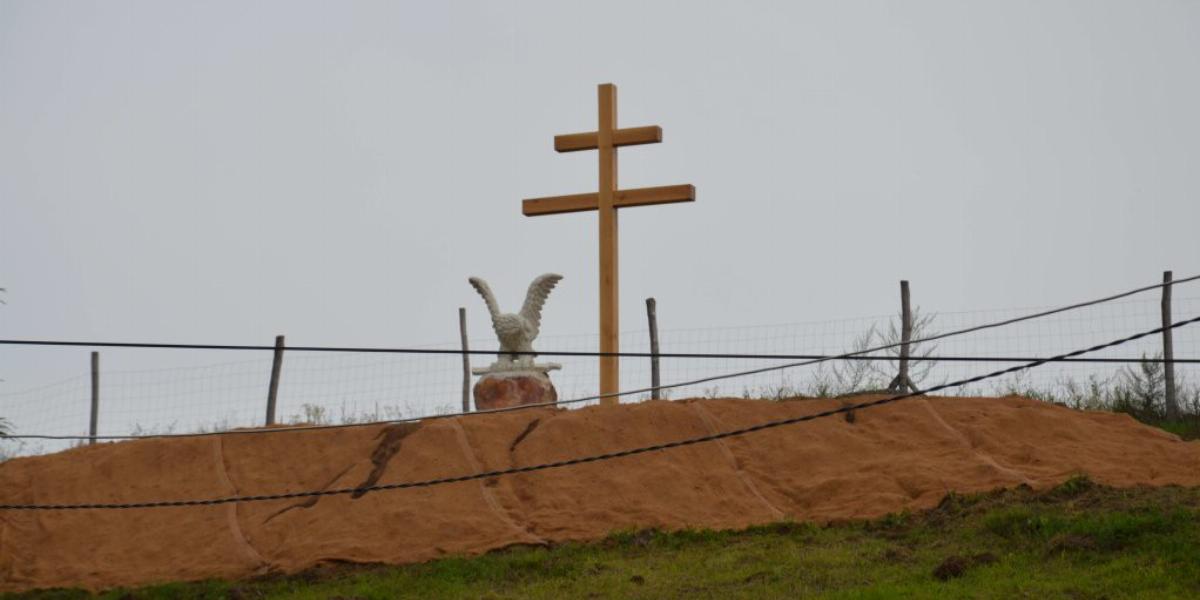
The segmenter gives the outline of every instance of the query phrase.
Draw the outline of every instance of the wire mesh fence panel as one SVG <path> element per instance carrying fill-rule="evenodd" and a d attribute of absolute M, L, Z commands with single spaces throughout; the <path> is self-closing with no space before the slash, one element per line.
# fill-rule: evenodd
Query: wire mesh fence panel
<path fill-rule="evenodd" d="M 80 375 L 49 384 L 0 395 L 0 416 L 4 417 L 12 433 L 27 432 L 52 432 L 56 434 L 87 434 L 89 425 L 91 383 L 89 375 Z M 46 443 L 11 440 L 0 437 L 0 459 L 15 455 L 40 453 L 64 449 L 71 444 L 64 442 Z"/>
<path fill-rule="evenodd" d="M 940 340 L 917 350 L 938 355 L 966 355 L 984 357 L 1037 357 L 1050 356 L 1161 326 L 1162 317 L 1158 300 L 1113 302 L 970 335 Z M 1036 395 L 1049 400 L 1067 401 L 1080 395 L 1082 387 L 1095 386 L 1113 391 L 1114 387 L 1127 384 L 1132 376 L 1161 380 L 1161 365 L 1059 362 L 966 389 L 966 393 L 993 395 L 1011 394 Z M 931 325 L 935 330 L 951 330 L 977 322 L 989 322 L 1013 317 L 1028 312 L 1020 309 L 938 314 Z M 1088 358 L 1162 358 L 1162 336 L 1154 335 L 1117 347 L 1089 354 Z M 930 385 L 967 376 L 986 370 L 984 365 L 968 362 L 926 361 L 926 383 Z M 1194 326 L 1175 330 L 1174 345 L 1177 357 L 1196 357 L 1200 346 L 1200 332 Z M 1200 298 L 1187 298 L 1174 301 L 1176 320 L 1200 315 Z M 1175 366 L 1183 388 L 1190 388 L 1196 374 L 1195 365 L 1180 364 Z"/>
<path fill-rule="evenodd" d="M 124 432 L 145 434 L 220 430 L 262 425 L 264 416 L 266 391 L 271 365 L 271 360 L 248 360 L 193 367 L 145 370 L 103 371 L 100 380 L 100 413 L 98 434 L 119 435 Z"/>
<path fill-rule="evenodd" d="M 285 351 L 275 413 L 277 423 L 353 423 L 457 412 L 461 408 L 462 364 L 459 354 L 405 354 L 358 352 L 307 352 Z M 103 371 L 100 380 L 99 435 L 118 435 L 211 431 L 263 425 L 272 361 L 265 353 L 254 359 L 178 368 Z M 1110 302 L 1046 317 L 926 343 L 913 344 L 910 375 L 917 387 L 926 387 L 1016 364 L 929 359 L 936 356 L 1011 357 L 1047 357 L 1162 326 L 1159 300 L 1148 296 L 1144 299 Z M 899 341 L 899 314 L 774 325 L 660 329 L 660 352 L 773 355 L 834 355 Z M 896 349 L 874 353 L 892 360 L 830 362 L 672 388 L 662 391 L 662 398 L 827 396 L 886 387 L 897 371 Z M 1134 385 L 1149 385 L 1143 396 L 1155 394 L 1154 384 L 1161 386 L 1161 366 L 1140 364 L 1054 363 L 1026 373 L 965 388 L 961 394 L 990 395 L 1021 393 L 1081 406 L 1100 389 L 1110 396 Z M 83 374 L 49 385 L 0 394 L 0 411 L 16 434 L 87 435 L 91 388 L 88 375 Z M 662 384 L 666 385 L 723 374 L 791 363 L 796 360 L 735 358 L 660 358 Z M 1038 312 L 1031 308 L 940 313 L 918 303 L 914 339 Z M 550 373 L 562 400 L 596 395 L 599 381 L 598 359 L 590 356 L 542 356 L 537 361 L 560 363 L 563 369 Z M 598 347 L 598 335 L 542 335 L 535 346 L 543 352 L 594 352 Z M 1192 412 L 1200 410 L 1200 365 L 1177 364 L 1175 373 L 1181 400 Z M 621 390 L 635 390 L 651 386 L 650 357 L 623 357 L 621 361 Z M 1156 335 L 1088 356 L 1119 358 L 1157 357 L 1162 353 L 1161 337 Z M 0 440 L 0 456 L 57 451 L 82 442 Z M 1174 332 L 1175 358 L 1200 357 L 1200 327 L 1184 327 Z M 649 353 L 649 331 L 641 330 L 621 334 L 622 352 Z M 1200 315 L 1200 297 L 1174 298 L 1173 310 L 1176 321 Z M 496 348 L 495 339 L 471 339 L 471 349 Z M 423 347 L 432 350 L 458 350 L 459 340 Z M 495 356 L 473 355 L 473 367 L 490 365 Z M 628 396 L 623 401 L 648 399 L 649 391 Z"/>
<path fill-rule="evenodd" d="M 926 360 L 926 356 L 1043 358 L 1162 325 L 1158 300 L 1115 302 L 960 336 L 912 345 L 911 374 L 917 384 L 926 387 L 1016 363 Z M 833 321 L 742 327 L 665 330 L 659 332 L 661 353 L 688 353 L 831 355 L 899 342 L 899 314 Z M 886 388 L 898 370 L 898 349 L 870 354 L 891 359 L 884 361 L 833 361 L 813 366 L 781 370 L 666 390 L 663 396 L 673 398 L 712 396 L 764 397 L 836 395 L 856 391 Z M 1024 374 L 963 389 L 964 394 L 1039 393 L 1059 397 L 1087 382 L 1119 383 L 1123 375 L 1132 370 L 1140 373 L 1142 366 L 1105 363 L 1055 363 Z M 697 380 L 713 374 L 768 367 L 796 361 L 731 358 L 660 358 L 663 383 Z M 1009 319 L 1041 310 L 1036 308 L 957 312 L 935 312 L 917 306 L 915 339 Z M 1154 336 L 1088 356 L 1114 358 L 1161 357 L 1161 336 Z M 649 359 L 627 358 L 622 360 L 622 379 L 624 390 L 649 385 Z M 1174 345 L 1176 358 L 1195 358 L 1200 350 L 1200 327 L 1175 330 Z M 1192 395 L 1200 378 L 1199 365 L 1181 364 L 1176 365 L 1177 379 Z M 1174 300 L 1176 320 L 1200 314 L 1200 297 Z M 647 334 L 638 331 L 623 348 L 630 351 L 645 351 Z"/>

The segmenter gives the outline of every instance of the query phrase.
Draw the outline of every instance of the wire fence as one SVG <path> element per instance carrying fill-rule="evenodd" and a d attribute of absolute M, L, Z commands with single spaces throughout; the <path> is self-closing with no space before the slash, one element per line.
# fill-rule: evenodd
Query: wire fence
<path fill-rule="evenodd" d="M 838 407 L 818 412 L 762 422 L 748 426 L 610 452 L 578 456 L 558 461 L 514 466 L 508 468 L 427 479 L 384 484 L 368 483 L 355 487 L 313 489 L 278 493 L 164 500 L 146 499 L 133 502 L 111 502 L 0 504 L 0 510 L 68 511 L 73 510 L 120 510 L 202 506 L 340 495 L 360 495 L 368 492 L 431 487 L 516 474 L 563 468 L 700 444 L 761 431 L 868 409 L 924 395 L 924 391 L 912 391 L 861 402 L 847 402 Z M 1083 355 L 1118 346 L 1165 331 L 1200 322 L 1200 317 L 1193 317 L 1092 346 L 1058 354 L 1054 357 L 1030 361 L 929 388 L 929 393 L 951 389 L 1038 367 L 1061 358 Z M 271 430 L 257 429 L 255 433 L 264 434 Z"/>
<path fill-rule="evenodd" d="M 287 350 L 276 404 L 279 423 L 352 423 L 456 412 L 461 407 L 462 363 L 458 354 L 322 353 Z M 164 369 L 100 371 L 98 435 L 117 435 L 225 430 L 263 425 L 272 360 L 266 351 L 261 358 Z M 921 360 L 923 356 L 1046 357 L 1162 325 L 1159 300 L 1147 298 L 1110 302 L 995 329 L 912 346 L 911 377 L 920 389 L 971 376 L 980 369 L 978 362 Z M 899 314 L 837 320 L 752 326 L 659 329 L 660 353 L 703 353 L 770 355 L 836 354 L 899 340 Z M 788 369 L 664 391 L 665 398 L 826 396 L 886 387 L 898 368 L 894 361 L 833 361 L 802 369 Z M 14 392 L 0 392 L 0 412 L 16 434 L 87 435 L 91 392 L 90 376 L 84 374 L 46 385 Z M 1034 370 L 969 386 L 960 393 L 983 395 L 1032 394 L 1059 399 L 1079 398 L 1089 390 L 1121 383 L 1124 372 L 1142 369 L 1141 364 L 1055 363 Z M 663 384 L 786 363 L 778 358 L 659 358 Z M 1038 310 L 1029 308 L 939 313 L 918 304 L 913 338 L 1007 319 Z M 542 358 L 564 366 L 551 374 L 562 400 L 590 396 L 598 390 L 598 360 L 587 355 Z M 542 351 L 595 352 L 599 339 L 593 335 L 542 335 L 535 346 Z M 1161 355 L 1161 336 L 1152 336 L 1094 354 L 1098 357 L 1134 359 Z M 64 449 L 73 442 L 58 440 L 0 440 L 0 456 L 39 454 Z M 621 390 L 650 386 L 650 358 L 621 358 Z M 1176 364 L 1176 378 L 1182 402 L 1199 403 L 1200 364 Z M 1173 333 L 1176 359 L 1200 357 L 1200 328 L 1181 328 Z M 624 352 L 649 353 L 649 331 L 642 329 L 621 334 L 621 347 Z M 1200 297 L 1175 298 L 1172 303 L 1177 319 L 1200 315 Z M 471 349 L 495 347 L 495 339 L 471 339 Z M 431 350 L 458 350 L 458 340 L 424 347 Z M 472 366 L 487 366 L 494 358 L 474 354 Z"/>

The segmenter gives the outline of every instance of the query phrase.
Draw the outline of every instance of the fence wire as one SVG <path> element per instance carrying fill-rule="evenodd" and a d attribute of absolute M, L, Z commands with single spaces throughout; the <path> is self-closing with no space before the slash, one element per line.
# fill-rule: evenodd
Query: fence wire
<path fill-rule="evenodd" d="M 276 412 L 280 423 L 349 423 L 455 412 L 461 408 L 462 357 L 452 354 L 326 353 L 287 351 L 284 358 Z M 142 370 L 105 370 L 101 361 L 99 435 L 119 435 L 223 430 L 263 425 L 272 359 L 265 352 L 262 358 L 197 366 Z M 1159 300 L 1150 298 L 1106 303 L 1021 323 L 912 347 L 911 374 L 918 387 L 927 388 L 976 373 L 979 366 L 970 362 L 922 361 L 924 355 L 999 357 L 1006 356 L 1045 357 L 1162 325 Z M 836 354 L 898 340 L 899 314 L 827 321 L 750 326 L 659 329 L 661 353 L 788 354 Z M 664 398 L 729 397 L 765 398 L 832 395 L 886 387 L 898 368 L 894 361 L 835 361 L 810 368 L 779 371 L 665 391 Z M 87 373 L 51 384 L 14 392 L 0 391 L 0 412 L 15 433 L 87 435 L 91 389 Z M 984 395 L 1019 393 L 1085 405 L 1090 391 L 1121 385 L 1131 371 L 1145 374 L 1141 364 L 1054 363 L 1037 370 L 969 386 L 960 393 Z M 687 381 L 715 374 L 777 365 L 788 361 L 767 359 L 661 357 L 661 382 Z M 1038 309 L 938 312 L 917 303 L 915 338 L 1020 316 Z M 562 399 L 590 396 L 598 389 L 598 360 L 592 356 L 542 357 L 564 367 L 550 374 Z M 535 346 L 544 351 L 593 352 L 599 345 L 598 335 L 541 335 Z M 1200 364 L 1175 365 L 1180 402 L 1200 411 Z M 650 358 L 621 358 L 621 389 L 645 388 L 650 384 Z M 1095 355 L 1114 358 L 1154 357 L 1161 354 L 1161 337 L 1151 336 Z M 68 447 L 72 442 L 0 440 L 0 457 L 51 452 Z M 1175 358 L 1200 357 L 1200 331 L 1184 327 L 1174 333 Z M 649 352 L 648 330 L 625 331 L 620 337 L 623 352 Z M 1172 303 L 1176 315 L 1200 314 L 1200 297 L 1175 298 Z M 471 339 L 470 348 L 495 347 L 495 339 Z M 487 366 L 494 358 L 472 355 L 472 367 Z M 451 350 L 460 348 L 457 339 L 427 348 Z M 658 318 L 669 323 L 669 310 Z"/>
<path fill-rule="evenodd" d="M 223 497 L 161 500 L 146 500 L 119 503 L 89 502 L 70 504 L 55 503 L 37 504 L 0 504 L 0 510 L 28 510 L 51 511 L 84 510 L 122 510 L 152 508 L 205 506 L 225 504 L 340 495 L 359 495 L 369 492 L 430 487 L 516 474 L 571 467 L 584 464 L 618 459 L 755 433 L 756 432 L 868 409 L 924 395 L 921 390 L 858 403 L 850 403 L 820 412 L 763 422 L 744 427 L 605 453 L 580 456 L 553 462 L 516 466 L 504 469 L 388 484 L 372 484 L 351 488 L 330 488 L 262 494 L 227 496 Z M 1041 366 L 1052 360 L 1069 356 L 1076 356 L 1114 347 L 1149 336 L 1169 328 L 1177 328 L 1200 321 L 1200 316 L 1093 346 L 1026 363 L 952 382 L 946 382 L 930 388 L 930 393 L 958 387 Z"/>

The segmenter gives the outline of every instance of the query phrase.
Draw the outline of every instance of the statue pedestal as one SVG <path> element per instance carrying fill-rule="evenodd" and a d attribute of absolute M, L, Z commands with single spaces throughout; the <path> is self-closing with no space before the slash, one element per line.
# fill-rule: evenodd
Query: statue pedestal
<path fill-rule="evenodd" d="M 474 370 L 475 374 L 483 375 L 473 388 L 476 410 L 489 410 L 523 405 L 553 403 L 558 399 L 556 390 L 549 378 L 548 371 L 559 368 L 557 364 L 536 364 L 534 365 L 494 365 L 488 368 Z"/>

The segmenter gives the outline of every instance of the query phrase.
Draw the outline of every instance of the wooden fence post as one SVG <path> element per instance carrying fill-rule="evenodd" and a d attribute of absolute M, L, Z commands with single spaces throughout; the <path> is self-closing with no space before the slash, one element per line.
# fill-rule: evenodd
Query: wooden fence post
<path fill-rule="evenodd" d="M 458 309 L 462 355 L 463 374 L 462 393 L 462 413 L 470 412 L 471 373 L 466 321 L 466 310 L 463 306 Z"/>
<path fill-rule="evenodd" d="M 275 424 L 276 418 L 277 395 L 280 379 L 283 356 L 285 344 L 285 335 L 278 335 L 275 340 L 275 344 L 270 382 L 265 422 L 267 426 Z"/>
<path fill-rule="evenodd" d="M 899 359 L 899 372 L 889 386 L 889 391 L 898 392 L 910 391 L 915 393 L 916 389 L 909 376 L 909 363 L 910 351 L 909 344 L 912 334 L 912 317 L 910 305 L 910 292 L 908 280 L 901 280 L 901 299 L 902 307 L 901 316 L 902 320 L 901 327 L 901 345 Z"/>
<path fill-rule="evenodd" d="M 651 398 L 655 400 L 660 399 L 660 382 L 659 347 L 656 310 L 656 300 L 652 297 L 646 299 L 646 303 L 649 327 L 651 362 Z"/>
<path fill-rule="evenodd" d="M 1165 406 L 1167 417 L 1172 420 L 1179 418 L 1179 409 L 1177 403 L 1173 357 L 1173 339 L 1170 327 L 1172 322 L 1171 309 L 1171 296 L 1173 272 L 1169 270 L 1163 272 L 1162 302 L 1161 306 L 1163 331 L 1162 335 L 1163 345 L 1165 400 Z"/>
<path fill-rule="evenodd" d="M 98 423 L 99 394 L 99 353 L 94 350 L 91 354 L 91 399 L 89 433 L 89 444 L 95 444 L 96 440 Z"/>

